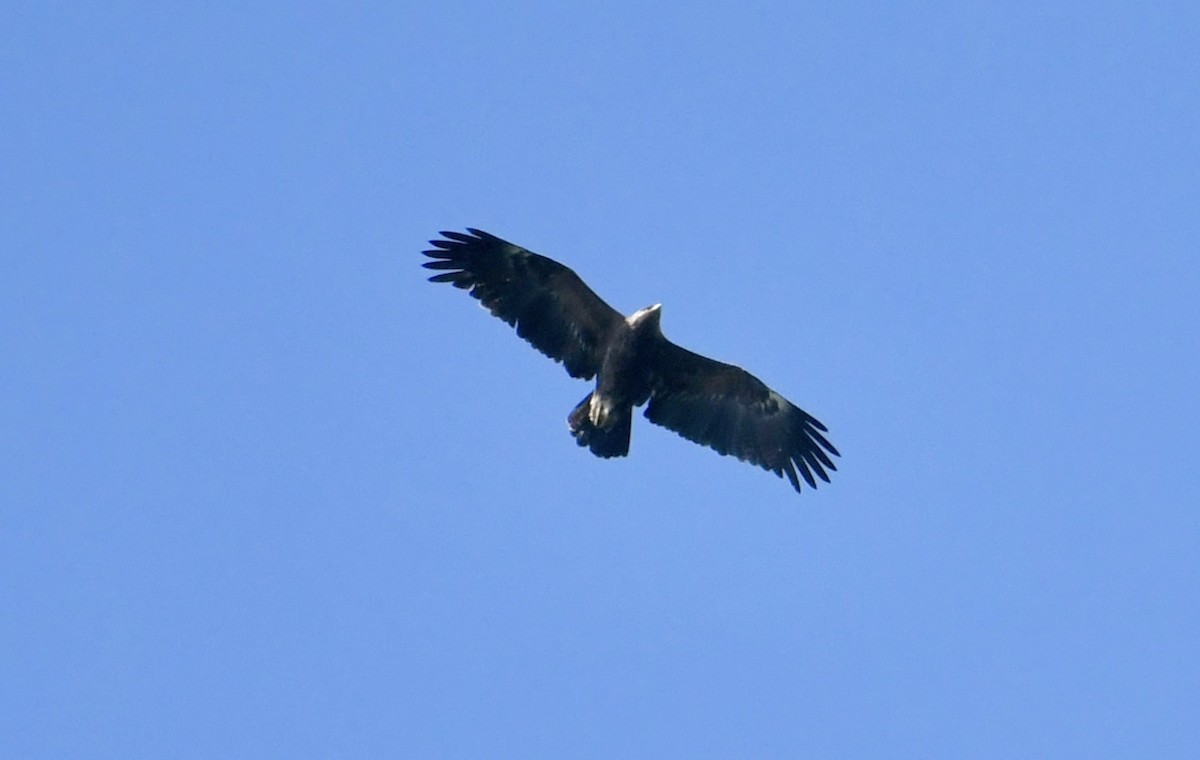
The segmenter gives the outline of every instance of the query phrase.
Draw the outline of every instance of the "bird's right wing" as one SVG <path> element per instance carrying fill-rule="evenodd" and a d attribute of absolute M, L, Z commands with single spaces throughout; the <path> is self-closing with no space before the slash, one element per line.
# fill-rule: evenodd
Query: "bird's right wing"
<path fill-rule="evenodd" d="M 608 337 L 624 318 L 590 289 L 572 270 L 553 260 L 529 251 L 483 231 L 467 227 L 469 235 L 448 230 L 440 233 L 445 239 L 430 240 L 435 249 L 422 252 L 434 260 L 423 263 L 426 268 L 446 271 L 428 278 L 433 282 L 447 282 L 458 288 L 467 290 L 494 315 L 516 328 L 517 334 L 547 356 L 563 363 L 571 377 L 590 379 L 599 372 Z"/>

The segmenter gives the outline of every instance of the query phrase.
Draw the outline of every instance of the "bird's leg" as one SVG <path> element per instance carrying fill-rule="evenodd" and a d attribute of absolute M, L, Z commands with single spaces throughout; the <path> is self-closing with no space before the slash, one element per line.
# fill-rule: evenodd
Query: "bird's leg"
<path fill-rule="evenodd" d="M 614 405 L 611 398 L 602 395 L 598 392 L 594 392 L 589 405 L 589 418 L 595 426 L 602 429 L 606 429 L 610 426 L 614 409 Z"/>

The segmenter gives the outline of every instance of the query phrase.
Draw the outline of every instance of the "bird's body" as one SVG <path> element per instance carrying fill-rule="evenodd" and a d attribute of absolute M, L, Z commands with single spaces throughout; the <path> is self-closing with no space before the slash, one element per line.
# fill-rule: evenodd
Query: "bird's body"
<path fill-rule="evenodd" d="M 652 305 L 625 318 L 596 295 L 574 272 L 563 265 L 484 232 L 468 228 L 469 234 L 442 231 L 445 240 L 433 240 L 426 268 L 448 270 L 429 279 L 469 290 L 491 313 L 516 327 L 517 333 L 549 357 L 562 362 L 572 377 L 595 380 L 595 388 L 568 414 L 568 425 L 577 442 L 602 458 L 625 456 L 629 450 L 633 409 L 647 403 L 645 417 L 693 441 L 787 477 L 796 490 L 801 490 L 797 470 L 810 487 L 817 485 L 814 476 L 828 482 L 827 471 L 837 469 L 829 457 L 839 452 L 822 436 L 825 426 L 740 368 L 700 356 L 670 342 L 661 332 L 661 304 Z"/>
<path fill-rule="evenodd" d="M 568 424 L 577 441 L 601 457 L 625 456 L 628 452 L 631 429 L 632 409 L 645 403 L 651 395 L 654 379 L 648 370 L 662 336 L 659 326 L 660 304 L 637 312 L 620 324 L 615 325 L 597 374 L 595 390 L 586 397 L 568 417 Z"/>

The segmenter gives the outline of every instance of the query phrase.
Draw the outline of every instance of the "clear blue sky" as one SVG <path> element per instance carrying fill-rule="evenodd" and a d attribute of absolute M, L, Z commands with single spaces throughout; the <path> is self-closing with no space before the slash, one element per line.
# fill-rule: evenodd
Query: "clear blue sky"
<path fill-rule="evenodd" d="M 27 2 L 0 9 L 0 756 L 28 758 L 399 757 L 1193 757 L 1200 742 L 1200 358 L 1200 12 L 1193 3 L 634 3 L 156 4 Z M 662 301 L 666 335 L 694 350 L 744 366 L 826 422 L 844 457 L 831 485 L 797 496 L 784 481 L 691 444 L 637 417 L 631 458 L 600 462 L 572 443 L 564 416 L 587 391 L 453 288 L 426 284 L 418 253 L 437 230 L 478 226 L 568 263 L 622 312 Z"/>

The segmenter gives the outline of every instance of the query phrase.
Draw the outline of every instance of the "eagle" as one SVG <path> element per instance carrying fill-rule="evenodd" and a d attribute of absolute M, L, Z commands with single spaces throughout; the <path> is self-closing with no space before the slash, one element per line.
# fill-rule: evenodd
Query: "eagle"
<path fill-rule="evenodd" d="M 696 354 L 667 340 L 661 331 L 661 303 L 642 308 L 626 318 L 604 301 L 569 267 L 481 230 L 467 227 L 467 232 L 443 231 L 422 254 L 433 259 L 422 266 L 441 271 L 428 279 L 469 291 L 489 312 L 515 328 L 518 335 L 554 361 L 562 363 L 570 377 L 595 381 L 594 389 L 575 406 L 566 420 L 576 442 L 601 458 L 622 457 L 629 453 L 633 409 L 646 404 L 645 418 L 692 441 L 788 478 L 795 491 L 801 492 L 800 478 L 812 488 L 836 468 L 831 456 L 841 455 L 825 437 L 826 426 L 743 369 Z"/>

